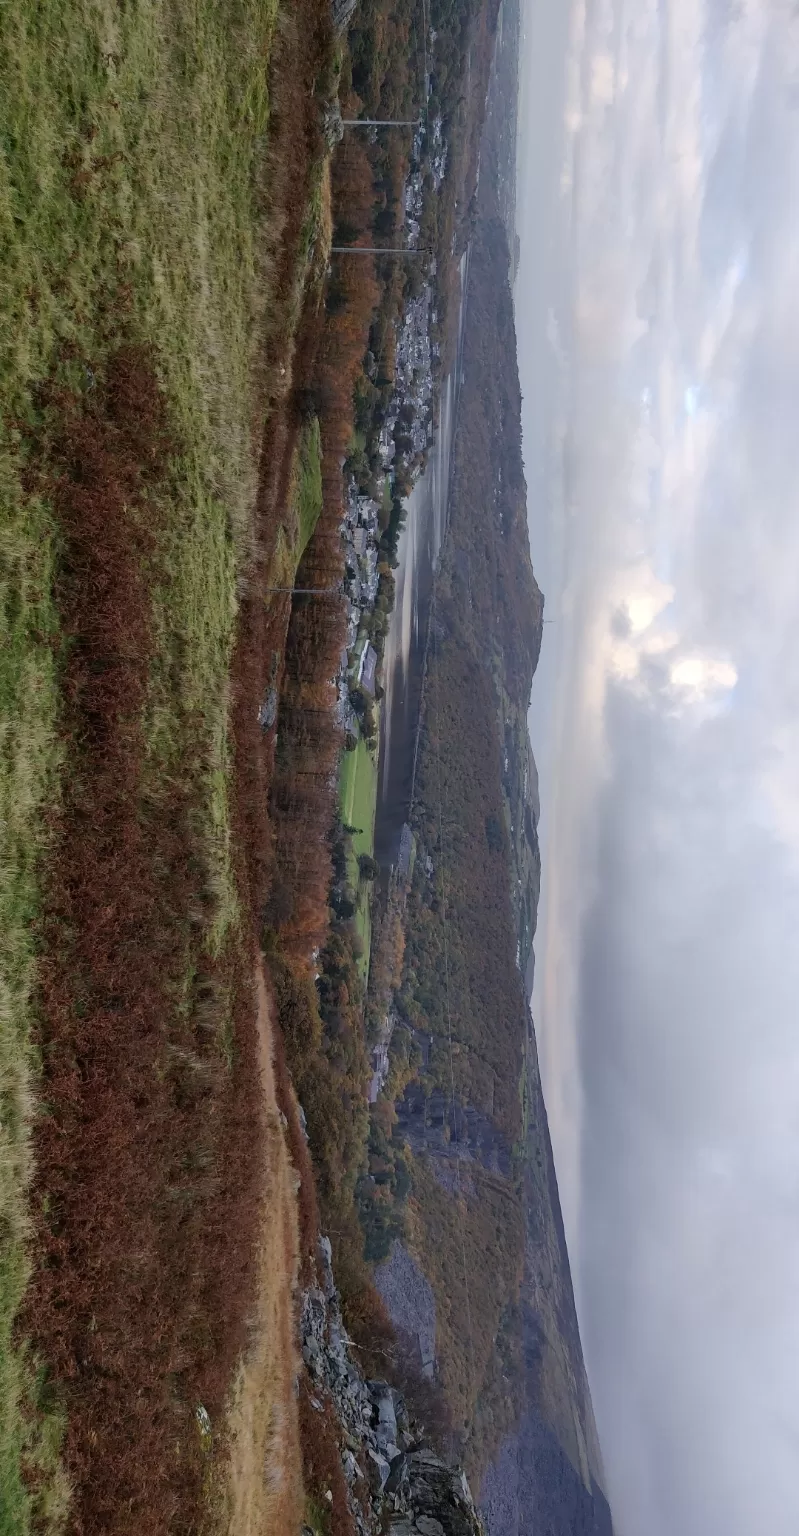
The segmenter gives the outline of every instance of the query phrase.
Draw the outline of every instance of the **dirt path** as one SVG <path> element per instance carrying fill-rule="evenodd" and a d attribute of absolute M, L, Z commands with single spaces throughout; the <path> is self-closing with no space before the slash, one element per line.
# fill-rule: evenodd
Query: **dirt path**
<path fill-rule="evenodd" d="M 302 1476 L 295 1381 L 298 1366 L 293 1310 L 298 1264 L 297 1177 L 286 1146 L 283 1118 L 277 1104 L 272 1054 L 272 1010 L 261 959 L 255 974 L 259 1055 L 265 1125 L 264 1202 L 259 1262 L 258 1295 L 250 1348 L 237 1373 L 229 1417 L 230 1461 L 222 1528 L 228 1536 L 290 1536 L 300 1530 L 303 1507 Z"/>

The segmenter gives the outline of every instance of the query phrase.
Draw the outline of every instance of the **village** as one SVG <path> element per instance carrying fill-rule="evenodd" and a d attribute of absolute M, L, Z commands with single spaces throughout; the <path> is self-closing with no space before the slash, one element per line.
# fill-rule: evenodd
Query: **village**
<path fill-rule="evenodd" d="M 341 819 L 352 841 L 351 878 L 357 890 L 356 923 L 367 948 L 363 971 L 367 980 L 373 941 L 372 919 L 373 885 L 360 878 L 360 861 L 373 855 L 379 753 L 382 651 L 374 620 L 380 587 L 380 543 L 388 509 L 397 493 L 397 474 L 400 464 L 413 483 L 424 470 L 434 436 L 440 355 L 433 334 L 437 320 L 434 296 L 435 260 L 430 256 L 421 290 L 407 299 L 396 340 L 394 387 L 378 436 L 379 463 L 384 477 L 382 500 L 364 492 L 353 474 L 349 479 L 341 528 L 345 565 L 344 586 L 347 604 L 347 633 L 337 676 L 337 715 L 345 739 L 340 778 Z M 446 169 L 446 151 L 439 117 L 416 131 L 404 199 L 406 245 L 412 249 L 418 248 L 427 174 L 438 192 Z M 402 924 L 407 890 L 412 873 L 415 850 L 411 827 L 403 825 L 396 863 L 382 873 L 378 943 L 392 943 L 387 934 Z M 380 992 L 378 1033 L 372 1044 L 372 1076 L 368 1093 L 369 1103 L 375 1103 L 389 1074 L 389 1049 L 396 1021 L 391 989 L 376 987 L 374 976 L 369 990 Z M 398 427 L 404 438 L 401 454 L 397 446 Z M 425 169 L 425 133 L 428 137 Z"/>
<path fill-rule="evenodd" d="M 411 445 L 403 454 L 413 480 L 423 470 L 433 435 L 438 374 L 439 347 L 430 337 L 437 318 L 433 300 L 435 261 L 431 256 L 422 292 L 406 302 L 397 339 L 394 390 L 379 433 L 380 463 L 385 476 L 385 497 L 389 506 L 395 490 L 396 432 L 401 413 Z M 381 503 L 360 491 L 353 475 L 348 484 L 341 533 L 345 556 L 345 592 L 347 600 L 347 642 L 341 658 L 337 682 L 339 722 L 346 732 L 357 737 L 359 726 L 351 695 L 359 692 L 373 702 L 379 695 L 379 656 L 368 635 L 368 620 L 377 600 Z M 426 177 L 422 165 L 425 136 L 429 136 L 429 167 L 435 193 L 441 188 L 446 168 L 446 146 L 443 142 L 441 118 L 435 117 L 427 130 L 420 125 L 414 136 L 411 165 L 404 196 L 406 242 L 409 249 L 418 247 Z"/>

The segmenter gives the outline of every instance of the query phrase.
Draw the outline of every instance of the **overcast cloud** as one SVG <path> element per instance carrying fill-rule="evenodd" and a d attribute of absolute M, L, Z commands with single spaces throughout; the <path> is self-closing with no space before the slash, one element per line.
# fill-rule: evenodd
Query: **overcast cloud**
<path fill-rule="evenodd" d="M 799 202 L 799 6 L 788 0 L 576 0 L 571 19 L 557 218 L 562 260 L 551 267 L 546 329 L 552 400 L 545 445 L 530 408 L 541 395 L 541 290 L 524 285 L 532 248 L 531 189 L 543 185 L 531 144 L 521 156 L 522 261 L 517 298 L 534 565 L 542 565 L 552 626 L 534 719 L 547 815 L 535 1004 L 547 1096 L 594 1400 L 619 1536 L 794 1536 L 799 1527 Z M 528 13 L 550 13 L 555 36 L 559 0 L 528 0 Z M 562 493 L 545 494 L 554 461 Z"/>

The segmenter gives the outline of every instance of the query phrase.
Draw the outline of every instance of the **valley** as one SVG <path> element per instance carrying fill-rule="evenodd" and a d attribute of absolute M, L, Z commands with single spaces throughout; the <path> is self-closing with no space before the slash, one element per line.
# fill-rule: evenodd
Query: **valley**
<path fill-rule="evenodd" d="M 356 1536 L 446 1530 L 448 1536 L 608 1536 L 611 1525 L 582 1354 L 528 1000 L 540 883 L 537 776 L 525 722 L 544 618 L 528 540 L 513 302 L 517 6 L 513 0 L 366 0 L 98 6 L 74 0 L 56 14 L 26 1 L 4 25 L 3 408 L 1 874 L 3 1224 L 0 1228 L 0 1532 Z"/>

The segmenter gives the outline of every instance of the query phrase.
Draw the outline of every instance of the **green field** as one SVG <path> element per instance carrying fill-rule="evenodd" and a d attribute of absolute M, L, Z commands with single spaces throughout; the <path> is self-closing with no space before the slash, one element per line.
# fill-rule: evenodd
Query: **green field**
<path fill-rule="evenodd" d="M 3 8 L 0 68 L 2 127 L 0 166 L 0 499 L 0 1214 L 0 1533 L 29 1530 L 32 1503 L 19 1467 L 23 1460 L 40 1481 L 36 1528 L 57 1528 L 66 1495 L 57 1470 L 58 1418 L 29 1411 L 38 1398 L 38 1373 L 12 1330 L 28 1275 L 26 1195 L 31 1172 L 28 1127 L 36 1092 L 36 1064 L 31 1039 L 41 862 L 46 853 L 45 805 L 57 806 L 63 762 L 59 745 L 58 620 L 51 591 L 60 538 L 52 510 L 26 472 L 43 424 L 40 385 L 49 379 L 79 402 L 102 384 L 106 362 L 121 345 L 132 341 L 150 351 L 165 396 L 174 443 L 156 567 L 170 574 L 153 590 L 155 645 L 146 721 L 147 778 L 153 793 L 174 774 L 191 771 L 201 786 L 201 832 L 209 884 L 208 948 L 218 954 L 239 917 L 230 856 L 228 682 L 240 572 L 248 554 L 261 425 L 278 387 L 258 375 L 265 337 L 276 322 L 269 187 L 264 183 L 269 107 L 266 72 L 279 0 L 176 0 L 167 7 L 145 0 L 117 6 L 78 0 L 52 5 L 20 0 Z M 307 447 L 300 481 L 300 538 L 309 537 L 318 466 L 318 438 Z M 287 337 L 296 321 L 308 272 L 302 268 L 280 312 Z M 312 217 L 303 255 L 310 266 L 317 233 Z"/>
<path fill-rule="evenodd" d="M 316 525 L 322 509 L 321 433 L 318 420 L 315 416 L 301 431 L 293 459 L 291 490 L 285 510 L 285 519 L 280 527 L 271 569 L 271 577 L 274 585 L 293 585 L 299 563 Z"/>
<path fill-rule="evenodd" d="M 301 558 L 314 530 L 322 509 L 323 496 L 321 458 L 321 437 L 318 419 L 314 419 L 302 432 L 297 452 L 298 468 L 295 496 L 297 510 L 298 530 L 297 557 Z"/>
<path fill-rule="evenodd" d="M 344 823 L 359 829 L 352 837 L 352 853 L 349 863 L 349 879 L 357 894 L 356 927 L 363 943 L 363 955 L 358 963 L 364 977 L 368 976 L 371 935 L 371 884 L 360 879 L 357 862 L 358 854 L 374 855 L 374 831 L 377 797 L 377 751 L 373 754 L 360 737 L 354 751 L 342 753 L 339 789 L 341 817 Z"/>

